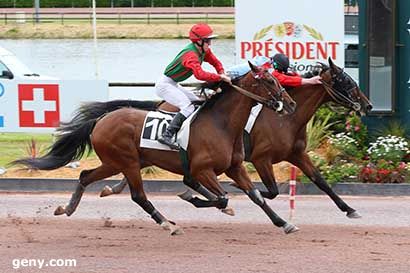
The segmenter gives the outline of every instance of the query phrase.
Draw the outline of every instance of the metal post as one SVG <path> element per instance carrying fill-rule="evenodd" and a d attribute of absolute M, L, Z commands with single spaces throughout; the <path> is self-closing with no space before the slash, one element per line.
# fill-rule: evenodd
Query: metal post
<path fill-rule="evenodd" d="M 147 13 L 147 24 L 150 24 L 150 13 Z"/>
<path fill-rule="evenodd" d="M 35 0 L 35 22 L 38 23 L 39 23 L 39 14 L 40 4 L 40 0 Z"/>
<path fill-rule="evenodd" d="M 97 26 L 96 7 L 96 0 L 92 0 L 92 18 L 93 36 L 93 51 L 95 67 L 95 78 L 97 79 L 99 78 L 98 67 L 97 45 Z"/>
<path fill-rule="evenodd" d="M 7 24 L 7 13 L 5 13 L 5 24 Z"/>
<path fill-rule="evenodd" d="M 178 16 L 176 16 L 177 24 L 178 26 L 180 22 L 179 21 L 179 13 L 175 14 Z"/>
<path fill-rule="evenodd" d="M 61 13 L 61 24 L 64 25 L 64 13 Z"/>
<path fill-rule="evenodd" d="M 134 0 L 131 0 L 131 8 L 134 8 Z"/>

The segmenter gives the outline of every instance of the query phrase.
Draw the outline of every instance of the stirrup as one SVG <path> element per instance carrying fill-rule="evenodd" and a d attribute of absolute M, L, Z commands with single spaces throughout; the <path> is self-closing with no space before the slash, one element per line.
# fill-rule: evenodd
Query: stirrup
<path fill-rule="evenodd" d="M 162 137 L 158 139 L 158 142 L 167 146 L 174 150 L 178 150 L 180 149 L 179 145 L 173 142 L 167 142 L 169 141 L 165 138 Z"/>

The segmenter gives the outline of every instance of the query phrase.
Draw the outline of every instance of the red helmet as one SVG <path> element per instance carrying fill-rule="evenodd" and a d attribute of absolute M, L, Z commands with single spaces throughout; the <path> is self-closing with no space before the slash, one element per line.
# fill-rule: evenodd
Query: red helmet
<path fill-rule="evenodd" d="M 200 23 L 192 26 L 189 33 L 189 39 L 193 42 L 197 42 L 203 39 L 210 39 L 218 37 L 216 36 L 218 35 L 213 35 L 213 31 L 211 27 L 208 25 L 204 23 Z"/>

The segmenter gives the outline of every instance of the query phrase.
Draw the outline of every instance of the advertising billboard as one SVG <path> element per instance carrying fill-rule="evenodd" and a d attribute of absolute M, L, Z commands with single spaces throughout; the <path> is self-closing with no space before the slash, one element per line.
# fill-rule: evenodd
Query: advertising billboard
<path fill-rule="evenodd" d="M 344 0 L 336 0 L 265 0 L 251 1 L 245 0 L 235 0 L 236 50 L 237 62 L 240 63 L 259 55 L 270 57 L 277 53 L 283 53 L 289 57 L 292 69 L 300 73 L 308 72 L 317 61 L 327 63 L 327 58 L 331 57 L 337 65 L 344 66 Z"/>

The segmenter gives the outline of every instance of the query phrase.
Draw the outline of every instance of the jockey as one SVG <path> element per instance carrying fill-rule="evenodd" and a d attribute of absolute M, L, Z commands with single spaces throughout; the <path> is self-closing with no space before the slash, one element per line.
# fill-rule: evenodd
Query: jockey
<path fill-rule="evenodd" d="M 201 100 L 195 94 L 184 88 L 178 83 L 183 81 L 193 75 L 199 80 L 203 81 L 212 82 L 225 81 L 231 84 L 231 79 L 224 73 L 224 69 L 221 63 L 212 52 L 210 48 L 211 40 L 218 36 L 213 34 L 213 30 L 206 24 L 200 23 L 193 25 L 189 32 L 189 38 L 191 42 L 181 50 L 170 64 L 166 68 L 164 73 L 156 83 L 155 87 L 157 95 L 169 103 L 179 107 L 180 111 L 175 116 L 168 126 L 166 130 L 158 140 L 159 142 L 168 146 L 174 149 L 179 149 L 173 142 L 173 138 L 180 128 L 184 120 L 192 114 L 195 109 L 192 101 Z M 203 61 L 210 63 L 218 73 L 205 72 L 201 67 Z"/>
<path fill-rule="evenodd" d="M 274 69 L 271 74 L 276 77 L 281 84 L 286 87 L 298 87 L 302 85 L 310 84 L 312 85 L 317 84 L 321 84 L 321 76 L 316 76 L 309 78 L 303 78 L 295 72 L 288 71 L 289 67 L 289 58 L 285 55 L 281 53 L 276 53 L 271 59 L 270 64 L 264 64 L 265 67 L 272 65 Z"/>

